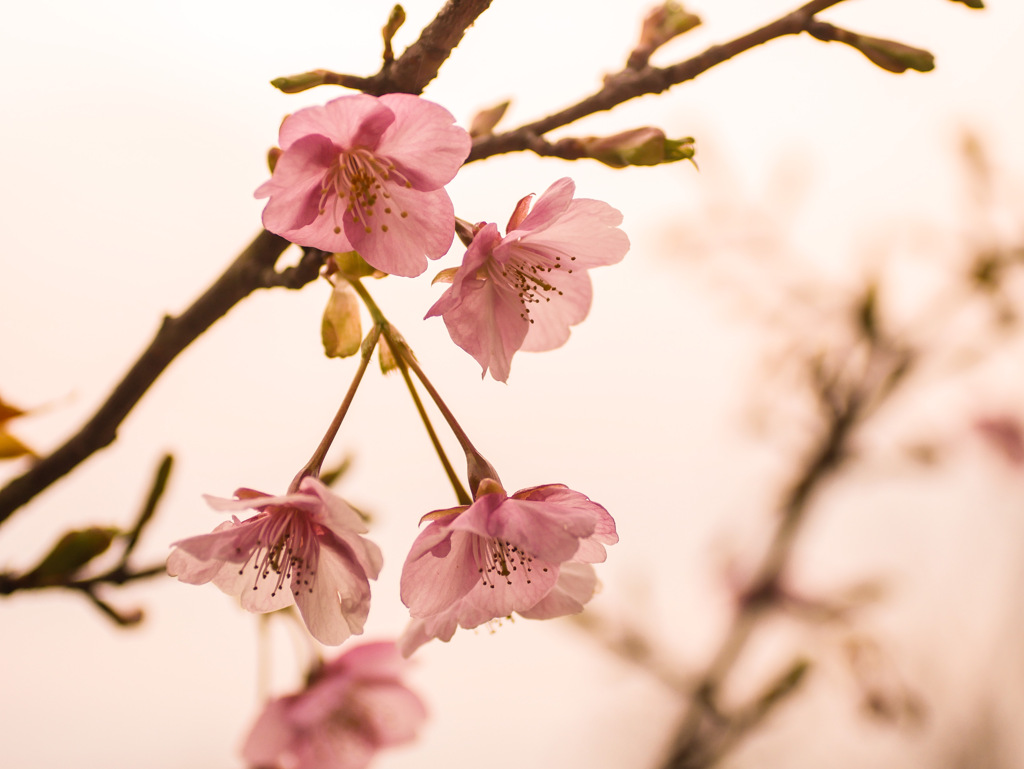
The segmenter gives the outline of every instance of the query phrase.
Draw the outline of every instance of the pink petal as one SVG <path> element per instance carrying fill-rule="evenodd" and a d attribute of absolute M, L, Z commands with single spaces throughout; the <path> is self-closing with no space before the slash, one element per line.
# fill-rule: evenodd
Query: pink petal
<path fill-rule="evenodd" d="M 467 595 L 457 616 L 460 626 L 468 629 L 493 619 L 505 617 L 515 612 L 521 613 L 533 607 L 553 589 L 559 574 L 559 564 L 534 559 L 528 574 L 521 565 L 505 579 L 497 575 L 490 585 L 479 584 Z"/>
<path fill-rule="evenodd" d="M 239 597 L 242 608 L 252 613 L 265 613 L 279 610 L 291 605 L 294 601 L 288 581 L 284 580 L 278 585 L 280 577 L 278 573 L 272 571 L 265 577 L 250 564 L 248 568 L 243 569 L 240 575 L 238 567 L 222 569 L 214 579 L 214 584 L 227 594 Z"/>
<path fill-rule="evenodd" d="M 513 239 L 522 235 L 524 231 L 534 232 L 542 230 L 549 226 L 565 213 L 571 202 L 575 189 L 575 184 L 571 178 L 562 178 L 550 185 L 537 201 L 535 206 L 515 230 L 507 232 L 507 237 Z"/>
<path fill-rule="evenodd" d="M 445 610 L 462 597 L 479 582 L 480 576 L 475 558 L 477 535 L 464 532 L 452 532 L 440 523 L 433 523 L 424 530 L 415 541 L 403 568 L 400 593 L 403 603 L 409 608 L 412 617 L 425 617 Z"/>
<path fill-rule="evenodd" d="M 548 595 L 530 609 L 519 612 L 523 617 L 531 619 L 548 619 L 578 613 L 583 610 L 584 604 L 588 602 L 593 595 L 597 585 L 596 573 L 593 567 L 587 564 L 569 562 L 562 565 L 557 583 Z"/>
<path fill-rule="evenodd" d="M 348 211 L 344 220 L 344 231 L 353 248 L 372 266 L 384 272 L 407 277 L 415 277 L 426 270 L 427 258 L 436 259 L 447 253 L 454 237 L 454 210 L 450 199 L 443 189 L 425 192 L 420 192 L 388 183 L 386 188 L 392 199 L 390 205 L 393 214 L 380 216 L 367 227 L 357 222 Z M 402 211 L 408 215 L 402 218 Z"/>
<path fill-rule="evenodd" d="M 361 516 L 343 499 L 334 493 L 320 480 L 311 476 L 305 476 L 300 483 L 299 490 L 304 494 L 315 495 L 323 505 L 320 509 L 322 522 L 334 531 L 346 530 L 362 534 L 368 531 L 365 523 Z"/>
<path fill-rule="evenodd" d="M 438 317 L 458 308 L 466 294 L 480 289 L 486 280 L 478 274 L 490 259 L 490 250 L 502 240 L 495 224 L 491 223 L 485 225 L 475 237 L 466 252 L 461 265 L 456 271 L 450 286 L 436 303 L 430 309 L 424 317 Z"/>
<path fill-rule="evenodd" d="M 402 744 L 414 740 L 427 714 L 426 709 L 421 699 L 403 685 L 396 683 L 361 687 L 355 697 L 358 708 L 364 715 L 361 726 L 363 734 L 377 747 L 387 747 Z"/>
<path fill-rule="evenodd" d="M 495 512 L 494 517 L 498 537 L 510 541 L 532 555 L 547 561 L 560 562 L 568 560 L 578 551 L 579 540 L 592 536 L 601 517 L 608 514 L 601 506 L 591 502 L 583 495 L 561 486 L 553 486 L 527 490 L 515 494 Z"/>
<path fill-rule="evenodd" d="M 255 194 L 256 198 L 271 197 L 263 211 L 263 224 L 270 231 L 285 237 L 290 233 L 299 232 L 317 219 L 319 208 L 323 178 L 337 154 L 330 140 L 318 135 L 311 135 L 301 139 L 288 151 L 279 158 L 272 178 L 257 189 Z"/>
<path fill-rule="evenodd" d="M 478 281 L 471 286 L 465 286 L 460 305 L 443 316 L 446 326 L 453 341 L 475 359 L 482 367 L 482 375 L 490 371 L 493 378 L 498 381 L 507 381 L 510 371 L 511 359 L 527 335 L 530 323 L 523 316 L 523 307 L 517 295 L 501 280 L 490 275 L 486 280 Z"/>
<path fill-rule="evenodd" d="M 394 642 L 383 641 L 359 644 L 324 665 L 324 676 L 345 676 L 354 680 L 371 679 L 375 681 L 386 680 L 398 680 L 399 676 L 405 671 L 407 664 L 401 657 Z"/>
<path fill-rule="evenodd" d="M 550 283 L 560 292 L 558 296 L 531 306 L 531 322 L 527 335 L 520 348 L 525 351 L 544 351 L 558 348 L 568 340 L 570 335 L 570 326 L 575 325 L 584 320 L 588 313 L 592 302 L 592 283 L 586 272 L 578 271 L 571 275 L 560 275 Z"/>
<path fill-rule="evenodd" d="M 197 568 L 196 562 L 219 561 L 226 561 L 236 564 L 245 562 L 254 549 L 259 535 L 257 518 L 252 518 L 245 522 L 227 521 L 221 523 L 210 533 L 192 537 L 172 543 L 175 548 L 191 558 L 185 559 L 175 559 L 176 569 L 170 576 L 178 576 L 184 581 L 185 574 L 178 569 L 179 565 L 188 568 Z"/>
<path fill-rule="evenodd" d="M 325 645 L 338 645 L 352 635 L 361 633 L 369 611 L 370 591 L 366 576 L 354 568 L 354 564 L 342 554 L 329 547 L 321 548 L 315 576 L 310 587 L 294 585 L 293 590 L 294 600 L 312 636 Z"/>
<path fill-rule="evenodd" d="M 328 728 L 318 730 L 296 744 L 295 752 L 298 762 L 292 769 L 363 769 L 371 763 L 376 749 L 360 733 L 349 728 Z M 291 769 L 293 765 L 285 764 Z"/>
<path fill-rule="evenodd" d="M 329 138 L 337 148 L 350 149 L 365 142 L 368 134 L 374 141 L 395 119 L 393 112 L 373 96 L 361 94 L 341 96 L 322 106 L 313 106 L 299 110 L 288 117 L 282 124 L 279 135 L 279 145 L 284 150 L 290 150 L 295 143 L 308 135 L 319 135 Z"/>
<path fill-rule="evenodd" d="M 466 130 L 454 125 L 454 117 L 441 106 L 409 94 L 388 94 L 380 97 L 380 101 L 395 113 L 395 120 L 383 134 L 377 147 L 377 153 L 393 162 L 418 191 L 437 189 L 452 180 L 470 152 L 472 142 Z"/>
<path fill-rule="evenodd" d="M 519 230 L 507 236 L 505 241 L 513 246 L 529 247 L 534 250 L 560 254 L 572 261 L 575 268 L 584 269 L 613 264 L 621 261 L 629 248 L 628 236 L 617 226 L 622 222 L 622 214 L 605 202 L 586 199 L 572 200 L 563 214 L 553 221 L 544 221 L 544 228 L 526 232 L 530 216 Z M 513 241 L 512 234 L 521 236 Z"/>
<path fill-rule="evenodd" d="M 260 715 L 246 739 L 242 749 L 242 754 L 247 763 L 253 766 L 276 766 L 280 756 L 287 751 L 294 738 L 294 731 L 288 717 L 288 703 L 284 700 L 278 699 L 268 703 Z"/>

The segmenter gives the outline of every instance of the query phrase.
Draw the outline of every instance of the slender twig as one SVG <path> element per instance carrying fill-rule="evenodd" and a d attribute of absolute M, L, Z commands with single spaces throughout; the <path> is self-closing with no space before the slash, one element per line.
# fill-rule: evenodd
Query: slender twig
<path fill-rule="evenodd" d="M 0 595 L 8 595 L 18 591 L 40 589 L 61 588 L 91 592 L 98 586 L 106 584 L 121 585 L 167 573 L 163 563 L 134 571 L 121 564 L 106 572 L 92 577 L 68 581 L 56 584 L 52 582 L 34 580 L 31 574 L 20 576 L 0 573 Z"/>
<path fill-rule="evenodd" d="M 396 356 L 396 363 L 402 376 L 422 422 L 427 432 L 433 447 L 460 504 L 467 505 L 472 504 L 472 499 L 463 486 L 449 459 L 427 414 L 423 403 L 415 387 L 404 358 Z"/>
<path fill-rule="evenodd" d="M 381 329 L 379 324 L 375 324 L 362 342 L 360 363 L 340 406 L 320 443 L 309 460 L 297 474 L 289 487 L 289 493 L 296 491 L 299 487 L 301 480 L 307 476 L 318 476 L 323 462 L 349 409 L 367 368 L 380 335 Z"/>
<path fill-rule="evenodd" d="M 150 344 L 86 424 L 60 447 L 36 463 L 22 475 L 9 482 L 0 492 L 0 524 L 7 520 L 15 511 L 94 453 L 116 440 L 118 427 L 156 380 L 177 356 L 235 305 L 257 289 L 279 286 L 298 288 L 315 279 L 323 254 L 314 250 L 308 251 L 299 265 L 277 273 L 273 266 L 290 243 L 282 238 L 263 230 L 213 284 L 186 310 L 176 317 L 166 316 Z"/>
<path fill-rule="evenodd" d="M 373 76 L 360 76 L 319 69 L 271 81 L 275 86 L 288 93 L 295 93 L 322 85 L 336 85 L 370 94 L 404 93 L 419 94 L 437 75 L 440 68 L 461 41 L 466 31 L 489 6 L 492 0 L 448 0 L 436 17 L 423 29 L 418 39 L 396 59 L 389 57 L 390 39 L 385 38 L 386 48 L 382 68 Z"/>
<path fill-rule="evenodd" d="M 611 109 L 625 102 L 643 95 L 660 93 L 674 86 L 693 79 L 714 67 L 742 53 L 774 39 L 806 31 L 816 14 L 844 0 L 813 0 L 788 14 L 760 28 L 724 44 L 714 45 L 690 59 L 662 68 L 648 66 L 638 70 L 627 67 L 606 79 L 603 87 L 595 93 L 566 108 L 541 119 L 506 132 L 481 136 L 474 141 L 467 163 L 500 154 L 541 148 L 551 150 L 545 154 L 557 155 L 554 146 L 540 139 L 544 134 L 590 115 Z"/>
<path fill-rule="evenodd" d="M 673 748 L 663 769 L 692 769 L 708 766 L 765 714 L 753 720 L 722 714 L 718 708 L 718 695 L 755 630 L 767 612 L 781 605 L 780 583 L 799 534 L 806 520 L 812 496 L 842 463 L 856 429 L 892 392 L 904 372 L 910 369 L 911 354 L 880 335 L 870 341 L 869 360 L 858 380 L 844 386 L 835 382 L 819 384 L 816 393 L 828 421 L 819 441 L 812 450 L 801 472 L 784 497 L 779 524 L 750 584 L 744 593 L 732 621 L 713 657 L 695 683 L 690 705 L 677 730 Z M 781 696 L 766 703 L 766 708 L 776 703 Z M 708 737 L 709 719 L 715 724 Z"/>
<path fill-rule="evenodd" d="M 379 325 L 403 378 L 423 424 L 460 504 L 472 504 L 472 499 L 463 487 L 448 458 L 427 414 L 421 399 L 410 376 L 408 358 L 413 357 L 407 345 L 397 333 L 383 314 L 376 302 L 359 279 L 341 273 L 357 293 L 371 315 L 375 323 Z"/>

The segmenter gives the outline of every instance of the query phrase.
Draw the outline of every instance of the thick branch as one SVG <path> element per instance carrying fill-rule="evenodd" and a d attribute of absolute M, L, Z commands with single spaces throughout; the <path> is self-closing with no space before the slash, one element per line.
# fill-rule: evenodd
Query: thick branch
<path fill-rule="evenodd" d="M 541 119 L 504 133 L 481 136 L 475 142 L 466 163 L 504 153 L 529 150 L 537 146 L 538 138 L 555 129 L 572 123 L 586 116 L 611 109 L 620 104 L 643 95 L 660 93 L 674 86 L 693 79 L 715 66 L 773 39 L 806 31 L 817 13 L 837 4 L 843 0 L 815 0 L 773 22 L 725 44 L 713 46 L 693 58 L 664 68 L 648 67 L 638 70 L 627 68 L 606 78 L 602 89 L 565 109 Z"/>
<path fill-rule="evenodd" d="M 175 357 L 236 304 L 257 289 L 278 286 L 299 287 L 315 279 L 322 254 L 316 251 L 308 252 L 298 266 L 278 273 L 273 267 L 290 242 L 263 230 L 205 293 L 178 317 L 166 316 L 151 343 L 88 422 L 64 444 L 0 490 L 0 524 L 41 491 L 70 471 L 92 454 L 115 440 L 119 425 Z"/>
<path fill-rule="evenodd" d="M 386 63 L 377 74 L 362 81 L 357 87 L 364 92 L 376 95 L 395 92 L 418 94 L 436 77 L 440 68 L 463 38 L 465 32 L 490 5 L 492 0 L 448 0 L 436 17 L 423 29 L 418 39 L 404 51 L 398 59 Z"/>

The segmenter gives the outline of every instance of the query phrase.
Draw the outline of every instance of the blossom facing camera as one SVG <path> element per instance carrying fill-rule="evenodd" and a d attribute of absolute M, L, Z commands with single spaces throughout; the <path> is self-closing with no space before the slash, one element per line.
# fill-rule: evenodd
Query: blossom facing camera
<path fill-rule="evenodd" d="M 405 563 L 401 579 L 401 596 L 413 619 L 397 643 L 405 657 L 432 638 L 449 641 L 457 627 L 470 628 L 517 613 L 524 618 L 546 619 L 580 612 L 598 586 L 592 564 L 605 561 L 605 546 L 618 542 L 614 521 L 603 507 L 560 483 L 524 489 L 508 496 L 497 481 L 486 479 L 480 483 L 473 505 L 432 512 L 423 517 L 431 522 L 416 539 Z"/>
<path fill-rule="evenodd" d="M 451 285 L 427 313 L 427 317 L 442 316 L 453 341 L 477 360 L 496 380 L 507 381 L 512 357 L 517 350 L 542 351 L 558 348 L 569 339 L 570 327 L 585 319 L 592 301 L 592 288 L 587 269 L 619 262 L 630 248 L 628 238 L 618 226 L 622 220 L 621 213 L 602 201 L 573 198 L 575 186 L 571 179 L 563 178 L 550 185 L 530 211 L 531 195 L 520 200 L 508 224 L 506 236 L 502 236 L 494 223 L 483 223 L 469 247 L 460 266 L 451 277 Z M 438 279 L 447 279 L 447 270 Z"/>
<path fill-rule="evenodd" d="M 471 140 L 467 132 L 454 124 L 453 116 L 439 105 L 409 94 L 389 94 L 379 97 L 358 94 L 339 97 L 324 105 L 301 109 L 284 120 L 278 138 L 282 152 L 274 167 L 272 178 L 256 189 L 256 198 L 270 198 L 263 212 L 263 227 L 296 244 L 338 253 L 356 250 L 367 263 L 383 272 L 410 277 L 425 271 L 428 257 L 435 260 L 446 253 L 454 237 L 454 210 L 443 186 L 451 181 L 469 153 Z"/>
<path fill-rule="evenodd" d="M 383 563 L 380 548 L 360 535 L 368 531 L 358 513 L 316 478 L 304 477 L 296 491 L 276 498 L 250 489 L 238 489 L 233 500 L 205 497 L 213 508 L 223 511 L 257 510 L 256 515 L 241 522 L 236 516 L 218 526 L 213 532 L 177 541 L 166 565 L 169 574 L 190 585 L 212 582 L 226 594 L 239 596 L 243 608 L 252 612 L 271 612 L 295 603 L 310 633 L 323 644 L 336 645 L 362 630 L 369 611 L 370 597 L 369 579 L 376 579 Z"/>
<path fill-rule="evenodd" d="M 406 663 L 399 655 L 393 642 L 379 642 L 354 647 L 315 672 L 305 689 L 297 693 L 270 700 L 258 718 L 243 747 L 243 757 L 250 766 L 266 769 L 361 769 L 369 764 L 378 750 L 413 741 L 426 716 L 426 710 L 420 698 L 402 683 L 401 676 Z"/>

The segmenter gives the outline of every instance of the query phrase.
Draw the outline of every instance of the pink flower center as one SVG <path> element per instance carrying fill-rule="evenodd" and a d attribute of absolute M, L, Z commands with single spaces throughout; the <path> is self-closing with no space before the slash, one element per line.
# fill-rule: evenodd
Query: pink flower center
<path fill-rule="evenodd" d="M 484 585 L 494 589 L 499 580 L 504 580 L 507 585 L 511 586 L 514 579 L 525 579 L 526 584 L 532 584 L 533 558 L 518 547 L 504 540 L 481 538 L 479 550 L 477 554 L 478 572 Z M 548 572 L 546 566 L 543 571 Z"/>
<path fill-rule="evenodd" d="M 303 511 L 293 508 L 278 508 L 264 513 L 264 518 L 259 527 L 255 544 L 248 557 L 239 570 L 239 575 L 243 575 L 247 565 L 252 561 L 253 575 L 253 590 L 257 590 L 273 571 L 277 576 L 270 594 L 273 598 L 287 581 L 294 592 L 300 589 L 307 589 L 311 592 L 315 576 L 319 550 L 313 526 Z"/>
<path fill-rule="evenodd" d="M 505 282 L 517 295 L 522 306 L 521 317 L 531 323 L 535 322 L 530 316 L 530 305 L 551 301 L 552 296 L 563 296 L 563 291 L 556 286 L 559 274 L 573 274 L 573 268 L 563 268 L 562 255 L 548 256 L 523 247 L 515 248 L 508 262 L 500 265 L 500 273 Z M 576 261 L 576 256 L 570 256 L 569 261 Z"/>
<path fill-rule="evenodd" d="M 387 232 L 389 228 L 387 217 L 395 213 L 393 200 L 387 187 L 397 185 L 410 189 L 412 185 L 390 161 L 383 161 L 367 149 L 360 148 L 341 152 L 323 177 L 318 215 L 330 215 L 335 224 L 334 230 L 336 234 L 341 232 L 343 219 L 346 213 L 367 233 L 371 233 L 377 221 L 382 232 Z M 398 211 L 398 215 L 402 218 L 409 216 L 407 211 Z"/>

